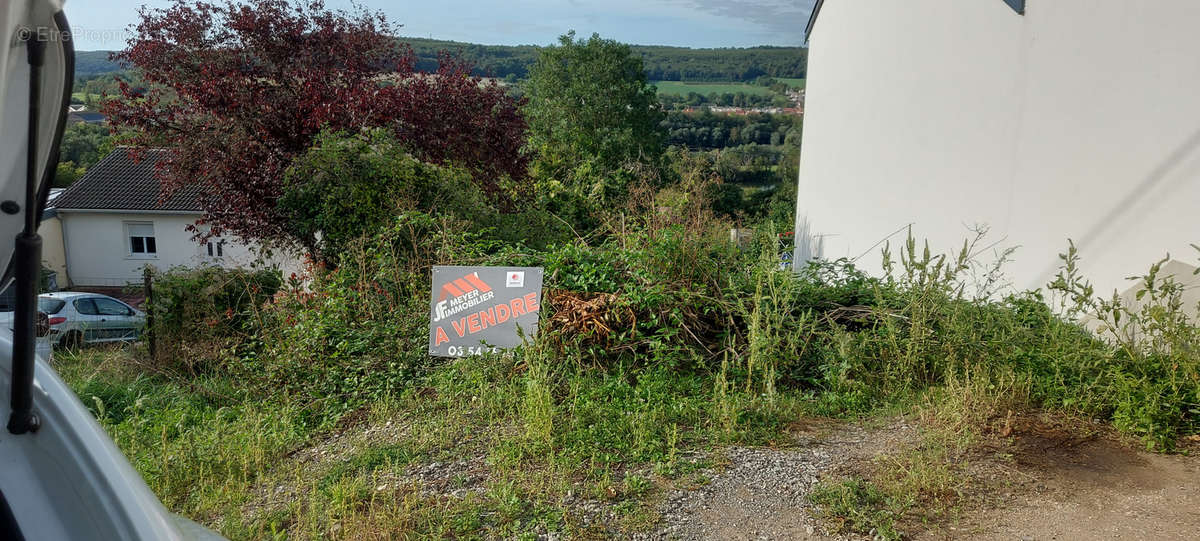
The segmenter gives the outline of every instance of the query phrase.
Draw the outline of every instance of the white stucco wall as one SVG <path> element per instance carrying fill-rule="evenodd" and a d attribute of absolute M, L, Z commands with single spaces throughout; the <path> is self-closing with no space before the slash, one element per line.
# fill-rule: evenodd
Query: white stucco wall
<path fill-rule="evenodd" d="M 1124 277 L 1142 272 L 1165 254 L 1193 263 L 1198 255 L 1188 244 L 1200 241 L 1200 62 L 1195 61 L 1200 47 L 1200 3 L 1193 0 L 1028 0 L 1025 16 L 1018 15 L 1000 0 L 826 0 L 811 35 L 803 145 L 799 175 L 798 220 L 807 219 L 814 233 L 824 235 L 824 257 L 859 257 L 862 269 L 879 271 L 878 243 L 908 224 L 938 252 L 958 249 L 974 224 L 987 224 L 998 247 L 1019 246 L 1005 272 L 1016 289 L 1044 286 L 1057 271 L 1058 255 L 1072 238 L 1081 249 L 1083 269 L 1101 292 L 1127 288 Z M 892 237 L 893 252 L 905 238 L 902 231 Z M 985 264 L 994 258 L 989 249 L 977 258 Z"/>
<path fill-rule="evenodd" d="M 206 246 L 197 243 L 186 229 L 199 215 L 131 213 L 103 213 L 60 210 L 68 273 L 72 284 L 78 286 L 123 286 L 130 283 L 141 283 L 143 266 L 149 264 L 163 271 L 178 266 L 220 265 L 226 267 L 248 267 L 259 258 L 254 249 L 227 238 L 223 247 L 224 257 L 208 257 Z M 126 222 L 153 222 L 157 254 L 150 258 L 131 255 L 127 243 L 125 226 Z M 285 276 L 299 268 L 298 258 L 277 255 L 267 263 L 284 270 Z"/>
<path fill-rule="evenodd" d="M 42 264 L 47 268 L 57 273 L 58 280 L 60 285 L 66 285 L 67 279 L 65 251 L 62 242 L 62 221 L 55 216 L 42 220 L 37 232 L 42 239 Z"/>

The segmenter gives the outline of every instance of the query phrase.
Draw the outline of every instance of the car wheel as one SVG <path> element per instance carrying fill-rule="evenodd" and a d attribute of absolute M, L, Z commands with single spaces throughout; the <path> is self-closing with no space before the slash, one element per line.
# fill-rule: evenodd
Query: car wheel
<path fill-rule="evenodd" d="M 73 351 L 79 349 L 83 343 L 82 333 L 78 331 L 67 332 L 59 342 L 59 347 L 67 351 Z"/>

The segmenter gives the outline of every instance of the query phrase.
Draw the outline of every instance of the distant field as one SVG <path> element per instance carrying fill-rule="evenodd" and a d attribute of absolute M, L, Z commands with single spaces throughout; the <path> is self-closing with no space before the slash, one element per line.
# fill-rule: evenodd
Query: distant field
<path fill-rule="evenodd" d="M 806 85 L 806 79 L 802 78 L 776 78 L 777 81 L 783 82 L 794 88 L 799 89 L 804 89 Z"/>
<path fill-rule="evenodd" d="M 71 95 L 73 100 L 77 100 L 78 103 L 86 103 L 86 92 L 73 92 Z M 92 93 L 92 97 L 94 105 L 98 105 L 101 100 L 101 95 L 97 93 Z"/>
<path fill-rule="evenodd" d="M 658 94 L 665 94 L 686 95 L 690 92 L 695 92 L 702 95 L 707 95 L 713 93 L 732 93 L 743 92 L 749 95 L 772 95 L 770 88 L 742 83 L 689 82 L 671 81 L 658 81 L 653 83 L 657 86 Z"/>

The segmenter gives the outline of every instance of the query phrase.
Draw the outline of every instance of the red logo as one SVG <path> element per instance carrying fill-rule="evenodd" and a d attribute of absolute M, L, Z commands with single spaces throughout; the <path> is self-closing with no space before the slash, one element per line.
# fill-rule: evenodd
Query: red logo
<path fill-rule="evenodd" d="M 477 290 L 481 293 L 486 293 L 492 289 L 474 273 L 465 276 L 446 283 L 442 288 L 438 300 L 439 302 L 444 300 L 448 297 L 458 297 Z"/>

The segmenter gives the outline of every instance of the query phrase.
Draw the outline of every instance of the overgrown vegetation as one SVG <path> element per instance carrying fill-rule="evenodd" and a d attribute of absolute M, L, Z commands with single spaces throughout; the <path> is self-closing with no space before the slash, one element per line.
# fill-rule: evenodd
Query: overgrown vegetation
<path fill-rule="evenodd" d="M 488 199 L 467 170 L 422 162 L 408 153 L 399 141 L 385 130 L 371 130 L 356 134 L 326 133 L 317 137 L 310 151 L 295 159 L 285 175 L 283 191 L 277 202 L 277 208 L 284 218 L 284 230 L 305 248 L 311 258 L 334 267 L 354 240 L 375 235 L 397 214 L 414 211 L 474 219 L 478 223 L 486 223 L 495 210 L 487 205 Z"/>
<path fill-rule="evenodd" d="M 462 165 L 496 152 L 472 153 L 473 134 L 452 147 L 467 154 L 415 152 L 412 133 L 352 124 L 306 125 L 288 153 L 272 153 L 270 187 L 260 194 L 273 231 L 304 246 L 314 262 L 302 277 L 211 269 L 173 271 L 159 278 L 152 308 L 160 350 L 93 350 L 59 356 L 61 371 L 168 506 L 237 538 L 330 538 L 609 536 L 650 528 L 662 487 L 698 484 L 710 450 L 729 444 L 786 443 L 788 425 L 802 416 L 860 417 L 912 408 L 935 428 L 916 450 L 884 454 L 871 469 L 825 485 L 813 495 L 836 525 L 893 538 L 911 513 L 947 513 L 959 490 L 956 463 L 978 433 L 1016 412 L 1046 411 L 1103 420 L 1154 450 L 1170 451 L 1179 437 L 1200 432 L 1200 368 L 1193 308 L 1181 302 L 1182 287 L 1154 267 L 1142 278 L 1144 309 L 1098 299 L 1078 272 L 1073 248 L 1064 254 L 1062 274 L 1044 292 L 1001 293 L 994 269 L 977 282 L 973 243 L 945 256 L 914 240 L 885 248 L 885 272 L 876 277 L 841 259 L 786 269 L 779 254 L 788 250 L 797 133 L 789 123 L 754 117 L 740 124 L 704 117 L 707 146 L 718 128 L 725 143 L 750 138 L 781 147 L 690 151 L 665 149 L 666 130 L 640 62 L 626 46 L 595 37 L 580 42 L 569 34 L 539 62 L 526 106 L 531 135 L 521 159 L 502 168 L 532 162 L 524 185 Z M 427 355 L 431 265 L 541 266 L 545 273 L 540 332 L 514 351 L 448 361 Z M 773 158 L 792 164 L 772 169 L 778 188 L 747 197 L 737 183 Z M 730 242 L 729 228 L 750 223 L 756 230 L 747 242 Z M 224 167 L 200 141 L 189 147 L 213 167 Z M 448 116 L 439 129 L 485 134 Z M 356 81 L 366 90 L 376 83 L 372 64 Z M 145 24 L 167 24 L 174 12 L 152 12 Z M 1097 314 L 1099 334 L 1078 322 L 1083 314 Z M 455 84 L 479 87 L 461 65 Z M 373 15 L 364 12 L 352 21 L 370 27 Z M 285 4 L 256 2 L 272 14 Z M 246 127 L 262 120 L 241 112 Z M 281 106 L 288 119 L 308 117 Z"/>
<path fill-rule="evenodd" d="M 901 390 L 916 383 L 925 433 L 917 447 L 877 456 L 872 465 L 846 478 L 827 480 L 812 495 L 836 529 L 901 538 L 900 523 L 936 523 L 957 509 L 967 485 L 964 463 L 976 443 L 985 438 L 1005 438 L 1011 434 L 1013 418 L 1044 410 L 1066 419 L 1104 419 L 1120 432 L 1139 440 L 1150 451 L 1171 451 L 1183 435 L 1200 433 L 1200 357 L 1196 354 L 1199 307 L 1182 304 L 1183 287 L 1175 277 L 1159 274 L 1166 259 L 1153 264 L 1145 275 L 1136 277 L 1138 308 L 1118 296 L 1107 299 L 1094 296 L 1092 288 L 1078 273 L 1079 254 L 1072 243 L 1062 257 L 1061 271 L 1047 289 L 1057 302 L 1048 303 L 1041 292 L 1028 292 L 993 301 L 985 289 L 977 299 L 962 296 L 966 283 L 954 276 L 965 268 L 966 259 L 930 258 L 928 251 L 918 252 L 911 238 L 901 252 L 899 278 L 887 283 L 899 286 L 902 311 L 891 313 L 909 329 L 904 341 L 871 345 L 880 329 L 844 337 L 858 355 L 868 355 L 879 361 L 865 367 L 885 376 L 868 388 L 887 388 L 889 370 L 907 375 Z M 928 358 L 913 363 L 912 353 Z M 1073 432 L 1096 430 L 1072 426 Z M 892 340 L 888 330 L 880 338 Z"/>
<path fill-rule="evenodd" d="M 260 307 L 274 296 L 283 284 L 278 269 L 226 269 L 210 266 L 195 268 L 180 267 L 152 274 L 152 295 L 147 301 L 146 310 L 149 315 L 147 336 L 152 337 L 153 350 L 148 352 L 153 368 L 168 372 L 194 375 L 220 369 L 220 365 L 231 350 L 254 341 L 262 324 L 259 318 Z"/>
<path fill-rule="evenodd" d="M 814 496 L 843 527 L 891 536 L 907 513 L 947 513 L 958 489 L 955 462 L 973 433 L 1011 413 L 1044 409 L 1105 420 L 1154 449 L 1169 450 L 1178 437 L 1200 431 L 1198 362 L 1184 341 L 1165 349 L 1103 340 L 1052 310 L 1036 293 L 995 300 L 965 294 L 967 258 L 934 256 L 911 241 L 900 248 L 892 278 L 873 279 L 844 262 L 813 264 L 798 275 L 777 269 L 774 236 L 764 231 L 749 248 L 737 248 L 722 237 L 723 223 L 687 192 L 645 190 L 606 222 L 620 227 L 594 243 L 580 241 L 532 251 L 465 231 L 463 222 L 413 212 L 402 215 L 382 233 L 353 244 L 336 270 L 316 270 L 309 288 L 289 287 L 248 320 L 262 326 L 211 370 L 179 382 L 167 376 L 134 375 L 113 357 L 94 374 L 83 368 L 95 360 L 66 360 L 74 385 L 170 505 L 242 539 L 282 530 L 301 537 L 346 536 L 349 531 L 389 534 L 510 536 L 551 530 L 578 536 L 653 525 L 655 483 L 685 482 L 696 466 L 679 459 L 688 452 L 729 443 L 763 443 L 778 439 L 787 424 L 802 415 L 861 416 L 897 405 L 915 404 L 941 428 L 915 450 L 877 458 L 877 473 L 822 487 Z M 546 324 L 537 338 L 513 354 L 440 362 L 426 356 L 429 263 L 543 265 L 547 278 Z M 377 440 L 356 440 L 333 465 L 281 459 L 385 421 L 398 428 Z M 459 487 L 445 487 L 411 473 L 435 461 L 476 473 Z M 603 502 L 620 512 L 605 521 L 578 516 L 578 498 Z M 1156 335 L 1182 337 L 1195 329 L 1180 318 L 1157 328 Z M 282 483 L 290 491 L 281 503 L 259 492 Z M 1068 254 L 1063 276 L 1054 290 L 1075 283 Z M 1151 279 L 1156 292 L 1172 287 Z"/>

